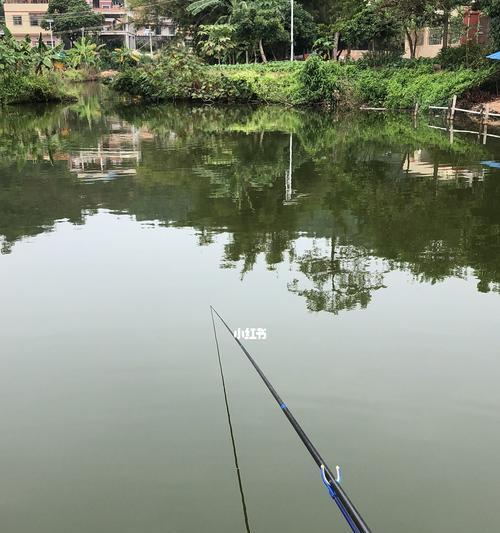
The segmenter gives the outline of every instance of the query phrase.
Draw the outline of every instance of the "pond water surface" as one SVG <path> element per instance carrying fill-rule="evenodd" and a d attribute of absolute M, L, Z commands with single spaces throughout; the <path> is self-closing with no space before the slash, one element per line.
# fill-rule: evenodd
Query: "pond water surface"
<path fill-rule="evenodd" d="M 0 111 L 0 405 L 0 509 L 2 533 L 232 533 L 245 530 L 209 313 L 211 303 L 234 328 L 266 328 L 268 338 L 246 344 L 331 466 L 342 465 L 344 487 L 375 533 L 498 531 L 500 420 L 500 169 L 500 143 L 494 139 L 430 128 L 428 117 L 361 115 L 336 116 L 322 111 L 258 107 L 127 106 L 108 93 L 89 88 L 79 104 L 41 108 L 7 108 Z M 220 329 L 219 333 L 251 532 L 348 531 L 324 488 L 318 470 L 234 341 Z"/>

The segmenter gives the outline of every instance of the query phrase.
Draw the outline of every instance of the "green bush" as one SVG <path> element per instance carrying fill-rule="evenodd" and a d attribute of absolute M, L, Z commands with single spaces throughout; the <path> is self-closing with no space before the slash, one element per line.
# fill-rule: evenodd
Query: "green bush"
<path fill-rule="evenodd" d="M 324 103 L 329 104 L 335 103 L 342 85 L 341 82 L 344 67 L 336 62 L 327 62 L 317 55 L 313 55 L 308 58 L 299 74 L 300 90 L 301 99 L 305 102 L 312 104 Z"/>
<path fill-rule="evenodd" d="M 488 66 L 490 60 L 485 57 L 489 52 L 483 46 L 473 43 L 469 43 L 456 47 L 448 47 L 445 49 L 441 49 L 434 61 L 444 69 L 477 68 Z"/>
<path fill-rule="evenodd" d="M 61 78 L 55 74 L 38 75 L 21 73 L 17 74 L 13 73 L 8 75 L 0 75 L 0 104 L 30 103 L 71 101 L 76 99 L 65 87 L 61 82 Z"/>
<path fill-rule="evenodd" d="M 225 74 L 222 69 L 207 66 L 196 56 L 190 52 L 174 50 L 160 56 L 155 62 L 124 69 L 115 79 L 111 85 L 117 91 L 155 101 L 168 100 L 195 100 L 208 102 L 223 100 L 250 100 L 254 98 L 254 94 L 251 88 L 244 78 L 230 77 Z"/>
<path fill-rule="evenodd" d="M 396 67 L 403 66 L 407 60 L 403 59 L 401 52 L 391 51 L 369 51 L 363 55 L 363 57 L 356 62 L 358 67 L 366 67 L 370 68 L 385 67 Z"/>
<path fill-rule="evenodd" d="M 437 70 L 432 60 L 401 60 L 398 66 L 369 67 L 366 62 L 349 62 L 345 64 L 332 61 L 325 61 L 317 55 L 311 55 L 306 62 L 280 62 L 256 65 L 208 66 L 192 53 L 173 50 L 157 58 L 151 64 L 141 64 L 137 67 L 125 69 L 111 84 L 116 90 L 151 100 L 164 100 L 187 99 L 209 102 L 214 101 L 245 101 L 252 100 L 290 105 L 337 105 L 343 109 L 364 105 L 397 109 L 413 108 L 417 101 L 422 107 L 444 104 L 455 94 L 460 97 L 494 80 L 496 70 L 494 66 L 471 69 Z"/>

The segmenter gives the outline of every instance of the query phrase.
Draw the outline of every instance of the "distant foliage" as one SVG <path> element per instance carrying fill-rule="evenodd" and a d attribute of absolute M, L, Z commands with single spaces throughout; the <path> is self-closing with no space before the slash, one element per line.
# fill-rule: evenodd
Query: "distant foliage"
<path fill-rule="evenodd" d="M 324 60 L 315 53 L 304 62 L 285 62 L 253 65 L 209 66 L 202 62 L 194 53 L 181 50 L 175 50 L 158 56 L 152 64 L 127 69 L 116 78 L 112 86 L 119 91 L 152 100 L 189 99 L 209 102 L 214 101 L 255 101 L 293 105 L 335 105 L 345 109 L 363 105 L 401 109 L 413 108 L 417 100 L 422 107 L 444 104 L 455 94 L 460 97 L 494 79 L 496 70 L 494 66 L 473 69 L 461 68 L 454 71 L 438 70 L 431 60 L 397 61 L 393 65 L 374 68 L 367 65 L 367 61 L 342 63 Z"/>
<path fill-rule="evenodd" d="M 12 73 L 8 76 L 4 76 L 0 75 L 0 104 L 30 103 L 45 102 L 57 102 L 75 100 L 74 96 L 68 93 L 61 84 L 61 80 L 57 75 L 52 73 L 41 76 L 30 73 Z"/>
<path fill-rule="evenodd" d="M 225 59 L 227 59 L 233 50 L 238 46 L 235 38 L 236 30 L 236 26 L 229 24 L 213 24 L 211 25 L 200 25 L 198 34 L 201 38 L 198 44 L 201 53 L 206 57 L 211 58 L 215 58 L 219 64 Z"/>
<path fill-rule="evenodd" d="M 299 75 L 300 91 L 300 95 L 304 102 L 315 104 L 321 103 L 332 104 L 338 99 L 338 93 L 341 88 L 342 80 L 341 72 L 342 66 L 335 62 L 325 62 L 317 55 L 312 55 L 305 63 Z"/>
<path fill-rule="evenodd" d="M 144 65 L 137 68 L 127 68 L 117 76 L 112 85 L 113 89 L 135 96 L 139 96 L 145 99 L 157 101 L 164 100 L 197 100 L 207 102 L 221 100 L 250 100 L 254 95 L 244 79 L 233 79 L 226 75 L 219 69 L 211 68 L 205 64 L 193 53 L 184 49 L 174 49 L 157 57 L 153 63 Z"/>
<path fill-rule="evenodd" d="M 378 68 L 381 67 L 400 67 L 409 61 L 402 58 L 402 51 L 369 51 L 363 55 L 363 57 L 356 62 L 358 67 Z"/>
<path fill-rule="evenodd" d="M 67 63 L 73 68 L 98 68 L 100 64 L 100 56 L 99 52 L 103 45 L 98 45 L 89 38 L 83 37 L 75 41 L 72 48 L 67 53 Z"/>
<path fill-rule="evenodd" d="M 435 60 L 437 64 L 439 64 L 446 69 L 473 68 L 479 68 L 489 65 L 491 60 L 489 60 L 485 57 L 488 53 L 487 49 L 483 46 L 473 43 L 468 43 L 457 47 L 450 47 L 440 50 Z"/>
<path fill-rule="evenodd" d="M 89 31 L 97 32 L 102 26 L 104 22 L 104 16 L 93 11 L 89 5 L 85 0 L 49 0 L 47 13 L 42 22 L 42 26 L 46 29 L 52 28 L 55 33 L 61 32 L 61 37 L 64 41 L 67 48 L 80 37 L 82 28 L 88 33 Z M 50 20 L 54 21 L 51 23 L 47 22 Z"/>
<path fill-rule="evenodd" d="M 33 47 L 29 38 L 18 42 L 7 30 L 5 36 L 0 39 L 0 104 L 28 102 L 60 101 L 70 97 L 62 84 L 59 76 L 53 72 L 55 63 L 61 60 L 61 52 L 60 47 L 51 48 L 46 46 L 41 37 L 37 46 Z"/>

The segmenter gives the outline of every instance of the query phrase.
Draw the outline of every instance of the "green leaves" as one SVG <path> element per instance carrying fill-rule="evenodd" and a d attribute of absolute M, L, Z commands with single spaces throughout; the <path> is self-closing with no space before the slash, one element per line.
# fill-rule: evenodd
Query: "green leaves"
<path fill-rule="evenodd" d="M 92 11 L 92 10 L 85 0 L 49 0 L 49 5 L 47 14 L 42 22 L 42 27 L 46 29 L 50 27 L 48 20 L 54 20 L 51 24 L 54 33 L 61 32 L 64 40 L 72 42 L 77 39 L 80 34 L 82 28 L 94 31 L 102 27 L 104 20 L 103 16 Z M 51 15 L 58 15 L 54 17 Z"/>
<path fill-rule="evenodd" d="M 203 55 L 216 58 L 220 64 L 222 60 L 226 58 L 237 46 L 236 37 L 236 28 L 234 25 L 226 24 L 214 24 L 212 25 L 202 25 L 199 29 L 199 35 L 202 39 L 199 41 L 198 46 Z"/>
<path fill-rule="evenodd" d="M 224 0 L 196 0 L 187 6 L 186 10 L 193 15 L 197 15 L 205 11 L 210 8 L 220 7 L 225 4 Z"/>
<path fill-rule="evenodd" d="M 96 67 L 100 64 L 99 50 L 105 45 L 98 45 L 89 38 L 81 37 L 79 40 L 75 41 L 73 47 L 67 53 L 68 63 L 72 68 L 91 67 Z"/>

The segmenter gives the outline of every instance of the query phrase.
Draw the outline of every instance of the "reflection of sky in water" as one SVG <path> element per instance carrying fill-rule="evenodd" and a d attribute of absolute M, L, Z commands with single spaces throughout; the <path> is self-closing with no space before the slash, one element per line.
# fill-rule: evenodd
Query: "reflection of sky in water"
<path fill-rule="evenodd" d="M 252 345 L 253 353 L 327 459 L 343 466 L 345 486 L 375 532 L 393 533 L 494 531 L 497 521 L 500 396 L 498 392 L 500 236 L 498 171 L 480 163 L 499 159 L 495 142 L 481 145 L 455 134 L 452 146 L 447 133 L 414 124 L 409 117 L 352 116 L 337 122 L 325 112 L 256 108 L 162 106 L 105 111 L 98 100 L 80 117 L 68 108 L 9 122 L 10 110 L 0 116 L 0 160 L 0 279 L 2 339 L 0 354 L 1 427 L 0 470 L 9 494 L 2 507 L 2 533 L 172 532 L 239 532 L 242 524 L 208 310 L 212 303 L 232 325 L 258 325 L 267 329 L 268 340 Z M 250 518 L 255 531 L 313 532 L 344 527 L 308 458 L 228 337 L 220 337 Z M 478 483 L 463 507 L 463 487 L 455 481 L 464 464 L 473 464 Z"/>

